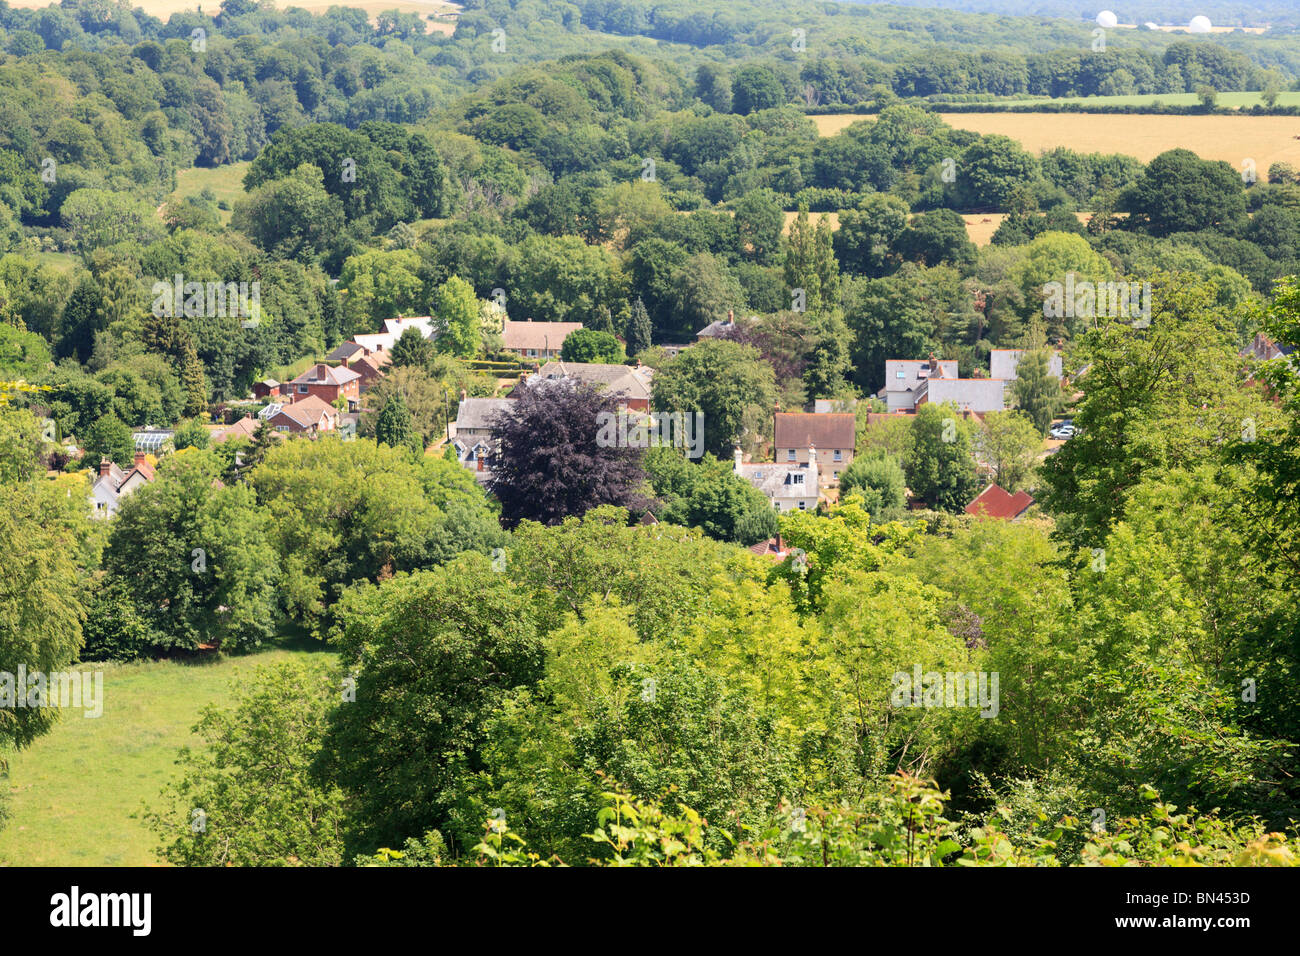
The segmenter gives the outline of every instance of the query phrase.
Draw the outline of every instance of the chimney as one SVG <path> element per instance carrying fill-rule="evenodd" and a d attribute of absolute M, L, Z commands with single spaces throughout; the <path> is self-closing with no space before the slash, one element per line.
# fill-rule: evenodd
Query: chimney
<path fill-rule="evenodd" d="M 817 459 L 816 454 L 815 444 L 810 444 L 808 453 L 809 459 L 809 467 L 815 467 Z"/>
<path fill-rule="evenodd" d="M 942 367 L 939 364 L 934 353 L 930 352 L 929 359 L 931 377 L 943 377 Z"/>
<path fill-rule="evenodd" d="M 728 327 L 734 325 L 734 310 L 729 308 L 728 313 L 728 322 L 727 320 Z"/>
<path fill-rule="evenodd" d="M 99 467 L 99 477 L 107 477 L 109 474 L 113 463 L 107 458 L 102 458 Z"/>
<path fill-rule="evenodd" d="M 467 400 L 467 392 L 465 389 L 461 389 L 460 393 L 461 399 L 459 399 L 463 402 Z"/>
<path fill-rule="evenodd" d="M 324 381 L 327 377 L 327 370 L 328 366 L 323 363 L 317 364 L 316 373 L 316 378 Z"/>
<path fill-rule="evenodd" d="M 734 449 L 734 473 L 739 474 L 742 470 L 743 454 L 740 447 L 736 446 Z"/>
<path fill-rule="evenodd" d="M 134 455 L 134 463 L 137 468 L 145 463 L 145 453 L 142 451 L 136 451 Z"/>
<path fill-rule="evenodd" d="M 775 539 L 776 546 L 776 550 L 779 554 L 784 552 L 784 547 L 782 537 L 779 531 L 778 532 Z"/>

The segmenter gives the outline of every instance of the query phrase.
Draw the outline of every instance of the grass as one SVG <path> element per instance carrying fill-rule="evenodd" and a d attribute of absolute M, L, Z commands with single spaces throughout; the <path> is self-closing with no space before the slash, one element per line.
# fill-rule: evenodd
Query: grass
<path fill-rule="evenodd" d="M 178 187 L 169 198 L 180 200 L 188 196 L 199 196 L 204 189 L 210 189 L 218 201 L 224 200 L 229 208 L 218 211 L 223 225 L 229 223 L 234 202 L 245 195 L 242 181 L 250 163 L 244 161 L 211 168 L 194 167 L 178 171 L 177 176 Z"/>
<path fill-rule="evenodd" d="M 88 720 L 78 711 L 68 713 L 52 730 L 26 750 L 9 756 L 9 775 L 3 781 L 9 818 L 0 835 L 0 864 L 34 866 L 122 866 L 157 865 L 155 836 L 137 818 L 144 803 L 154 804 L 164 784 L 173 779 L 175 754 L 182 745 L 201 743 L 191 732 L 203 705 L 227 703 L 231 679 L 250 675 L 255 667 L 328 652 L 313 643 L 301 640 L 253 655 L 192 662 L 165 661 L 116 665 L 81 665 L 88 669 L 103 668 L 103 716 Z"/>

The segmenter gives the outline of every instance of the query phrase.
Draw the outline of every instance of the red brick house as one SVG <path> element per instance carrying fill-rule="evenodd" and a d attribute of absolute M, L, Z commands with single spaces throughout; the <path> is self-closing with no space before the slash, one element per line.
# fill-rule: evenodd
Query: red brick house
<path fill-rule="evenodd" d="M 1019 519 L 1034 503 L 1033 497 L 1021 490 L 1012 495 L 994 483 L 990 483 L 965 509 L 965 513 L 978 517 L 1013 521 Z"/>
<path fill-rule="evenodd" d="M 268 419 L 268 423 L 274 430 L 291 434 L 307 434 L 313 436 L 323 432 L 338 430 L 341 413 L 331 405 L 313 395 L 307 395 L 299 400 L 281 407 L 279 411 Z"/>
<path fill-rule="evenodd" d="M 351 406 L 359 400 L 361 376 L 355 371 L 343 366 L 335 367 L 322 363 L 318 363 L 290 382 L 283 394 L 296 404 L 309 396 L 318 398 L 327 404 L 331 404 L 341 398 L 346 399 Z"/>

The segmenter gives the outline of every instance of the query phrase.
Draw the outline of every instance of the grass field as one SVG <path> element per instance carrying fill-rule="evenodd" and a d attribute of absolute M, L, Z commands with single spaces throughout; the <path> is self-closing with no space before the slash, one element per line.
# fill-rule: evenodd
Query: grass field
<path fill-rule="evenodd" d="M 1203 158 L 1225 161 L 1240 170 L 1245 159 L 1253 159 L 1261 178 L 1272 163 L 1282 161 L 1300 165 L 1300 118 L 1272 116 L 1229 116 L 1133 115 L 981 112 L 938 114 L 951 126 L 984 134 L 1002 134 L 1018 141 L 1033 154 L 1062 145 L 1080 152 L 1123 153 L 1145 162 L 1164 151 L 1180 147 L 1192 150 Z M 857 120 L 872 118 L 864 114 L 842 114 L 811 117 L 822 135 L 833 135 Z"/>
<path fill-rule="evenodd" d="M 176 753 L 182 745 L 201 743 L 190 731 L 203 705 L 227 702 L 231 679 L 251 673 L 255 667 L 326 652 L 305 644 L 246 656 L 195 663 L 158 662 L 95 666 L 104 668 L 103 716 L 89 720 L 76 711 L 65 715 L 57 726 L 26 750 L 10 757 L 9 776 L 3 780 L 10 818 L 0 833 L 0 864 L 38 866 L 157 865 L 155 838 L 137 817 L 144 803 L 155 804 L 162 786 L 172 778 Z"/>
<path fill-rule="evenodd" d="M 242 182 L 250 163 L 245 161 L 211 168 L 192 167 L 177 172 L 177 188 L 169 198 L 178 200 L 188 196 L 197 196 L 206 188 L 210 189 L 218 201 L 224 200 L 230 208 L 218 210 L 222 224 L 229 224 L 234 202 L 245 195 Z"/>

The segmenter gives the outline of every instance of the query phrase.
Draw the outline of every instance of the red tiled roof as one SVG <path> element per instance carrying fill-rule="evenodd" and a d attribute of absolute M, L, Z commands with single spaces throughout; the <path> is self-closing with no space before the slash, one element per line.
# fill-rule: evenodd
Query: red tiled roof
<path fill-rule="evenodd" d="M 974 516 L 999 519 L 1009 519 L 1019 517 L 1034 503 L 1034 499 L 1024 491 L 1019 491 L 1013 496 L 998 485 L 992 483 L 965 508 L 965 512 Z"/>
<path fill-rule="evenodd" d="M 778 448 L 803 448 L 815 445 L 819 449 L 837 448 L 842 449 L 853 449 L 856 441 L 856 419 L 853 413 L 814 414 L 810 413 L 777 413 L 775 417 L 774 436 L 774 446 Z"/>

